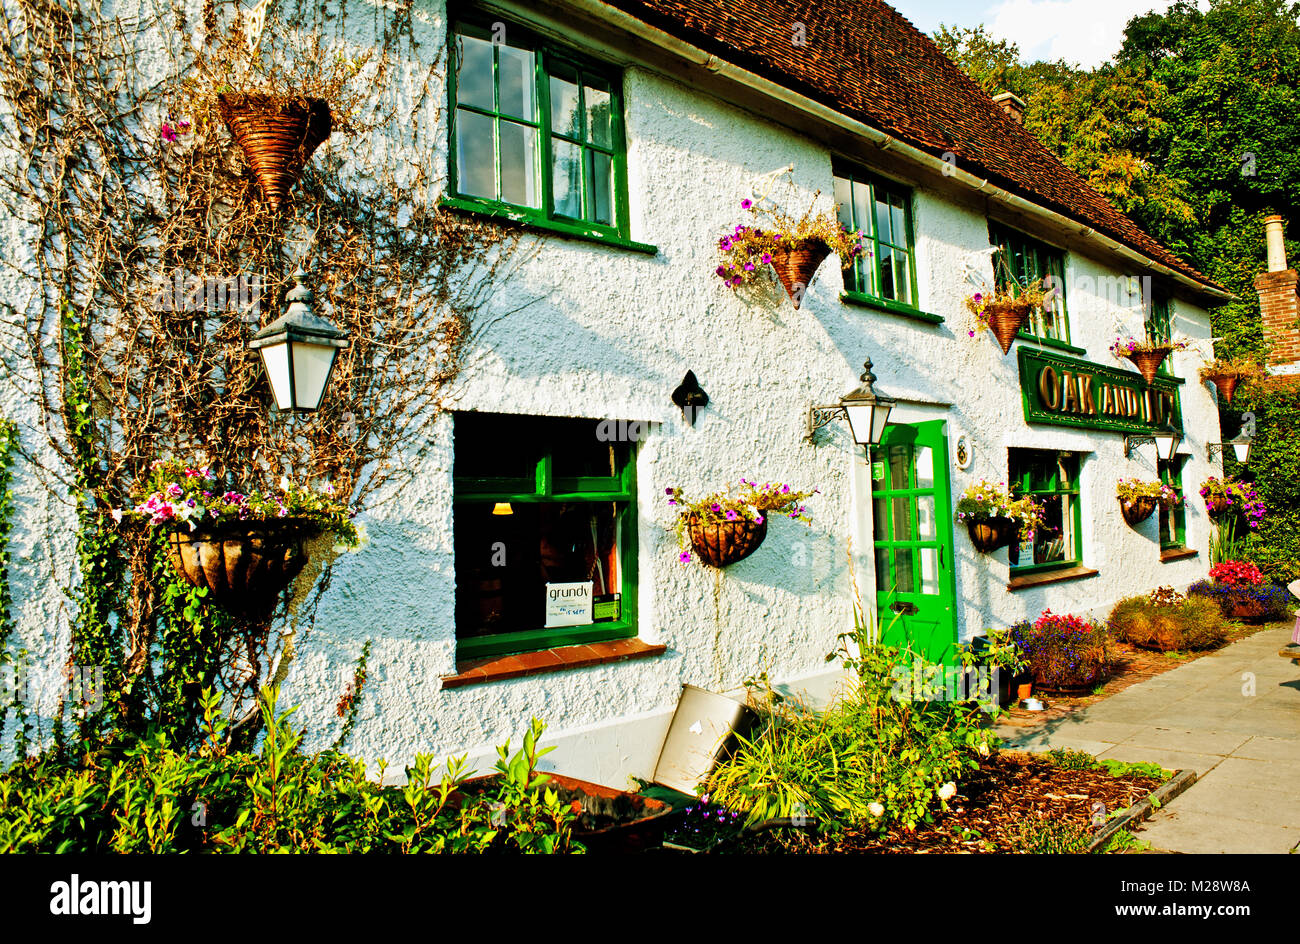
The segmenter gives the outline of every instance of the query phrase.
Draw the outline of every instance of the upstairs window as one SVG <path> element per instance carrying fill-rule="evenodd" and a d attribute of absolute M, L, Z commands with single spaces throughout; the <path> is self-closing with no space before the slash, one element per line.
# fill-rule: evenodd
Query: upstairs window
<path fill-rule="evenodd" d="M 1008 228 L 991 223 L 989 229 L 990 244 L 998 249 L 994 261 L 995 280 L 1000 291 L 1006 289 L 1008 284 L 1006 272 L 1010 272 L 1021 287 L 1051 277 L 1050 287 L 1057 289 L 1054 297 L 1040 309 L 1034 310 L 1021 333 L 1022 337 L 1069 345 L 1070 339 L 1064 280 L 1065 253 Z"/>
<path fill-rule="evenodd" d="M 1013 449 L 1009 451 L 1009 483 L 1013 497 L 1031 496 L 1044 506 L 1044 524 L 1033 533 L 1023 532 L 1008 550 L 1013 575 L 1078 566 L 1082 563 L 1082 537 L 1079 482 L 1080 459 L 1078 454 L 1045 450 Z"/>
<path fill-rule="evenodd" d="M 588 234 L 626 238 L 626 160 L 622 119 L 621 77 L 618 71 L 542 41 L 521 27 L 497 23 L 497 30 L 472 22 L 458 22 L 453 31 L 452 132 L 452 193 L 461 200 L 480 204 L 484 210 L 514 210 L 525 219 L 580 226 Z"/>
<path fill-rule="evenodd" d="M 1173 315 L 1172 304 L 1168 291 L 1148 277 L 1142 279 L 1144 326 L 1147 337 L 1156 341 L 1171 341 L 1173 337 Z M 1157 373 L 1163 376 L 1173 376 L 1170 356 L 1160 363 Z"/>
<path fill-rule="evenodd" d="M 609 434 L 628 425 L 594 420 L 462 412 L 455 414 L 453 526 L 456 580 L 456 629 L 458 658 L 528 651 L 635 636 L 636 517 L 633 443 Z"/>
<path fill-rule="evenodd" d="M 900 185 L 859 171 L 840 168 L 834 178 L 834 191 L 840 222 L 851 231 L 862 230 L 866 255 L 844 271 L 844 284 L 847 292 L 913 308 L 918 306 L 917 300 L 910 190 Z"/>

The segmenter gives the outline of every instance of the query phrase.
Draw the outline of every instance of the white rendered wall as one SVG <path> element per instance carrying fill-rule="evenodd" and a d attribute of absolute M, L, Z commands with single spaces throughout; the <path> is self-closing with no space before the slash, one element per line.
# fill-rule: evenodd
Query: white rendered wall
<path fill-rule="evenodd" d="M 656 256 L 547 236 L 497 303 L 497 314 L 529 304 L 485 329 L 457 391 L 454 409 L 660 421 L 638 452 L 639 637 L 668 647 L 660 657 L 442 691 L 438 678 L 455 672 L 452 464 L 455 444 L 451 417 L 436 422 L 421 449 L 403 459 L 419 472 L 400 496 L 362 515 L 369 543 L 337 560 L 332 585 L 289 670 L 281 702 L 299 705 L 312 748 L 328 745 L 339 728 L 335 708 L 366 640 L 373 641 L 368 685 L 349 751 L 399 768 L 417 752 L 468 753 L 490 764 L 491 745 L 518 738 L 531 715 L 548 721 L 551 766 L 617 786 L 650 773 L 682 684 L 733 692 L 759 672 L 820 699 L 831 695 L 841 676 L 825 658 L 852 623 L 849 538 L 864 602 L 872 605 L 869 481 L 864 460 L 837 420 L 812 445 L 803 440 L 806 411 L 855 387 L 864 357 L 872 357 L 882 391 L 948 407 L 899 407 L 901 420 L 947 418 L 950 445 L 964 432 L 975 447 L 969 470 L 951 469 L 953 502 L 975 478 L 1006 479 L 1008 446 L 1082 451 L 1085 563 L 1101 571 L 1096 578 L 1010 593 L 1006 553 L 978 555 L 961 528 L 954 535 L 961 638 L 1052 610 L 1103 614 L 1116 599 L 1163 584 L 1185 586 L 1205 573 L 1205 557 L 1161 563 L 1154 517 L 1135 530 L 1123 523 L 1113 489 L 1121 476 L 1155 477 L 1153 446 L 1125 461 L 1120 434 L 1024 424 L 1015 351 L 1005 358 L 989 336 L 966 337 L 962 261 L 987 243 L 987 220 L 981 208 L 924 187 L 916 189 L 914 215 L 921 308 L 948 319 L 938 327 L 842 303 L 836 263 L 824 263 L 797 312 L 779 289 L 733 293 L 714 276 L 716 237 L 745 218 L 738 205 L 757 177 L 789 164 L 803 203 L 833 190 L 828 146 L 643 67 L 630 66 L 624 82 L 632 238 L 658 246 Z M 812 527 L 775 519 L 759 552 L 722 572 L 679 562 L 666 487 L 700 496 L 745 476 L 821 490 L 808 505 Z M 24 642 L 55 659 L 67 640 L 50 629 L 72 570 L 67 540 L 42 548 L 47 500 L 28 482 L 15 535 L 15 598 Z M 1081 287 L 1080 276 L 1129 275 L 1119 262 L 1070 253 L 1066 278 L 1072 339 L 1092 362 L 1114 364 L 1107 350 L 1120 318 L 1133 334 L 1143 329 L 1136 296 L 1127 310 Z M 1194 379 L 1199 358 L 1190 351 L 1175 357 L 1187 437 L 1188 543 L 1204 550 L 1207 524 L 1195 488 L 1217 468 L 1205 461 L 1205 441 L 1219 438 L 1212 394 Z M 668 395 L 690 368 L 712 398 L 693 428 L 683 424 Z M 1177 330 L 1208 339 L 1208 316 L 1179 299 Z M 441 7 L 421 8 L 427 38 L 443 35 Z"/>

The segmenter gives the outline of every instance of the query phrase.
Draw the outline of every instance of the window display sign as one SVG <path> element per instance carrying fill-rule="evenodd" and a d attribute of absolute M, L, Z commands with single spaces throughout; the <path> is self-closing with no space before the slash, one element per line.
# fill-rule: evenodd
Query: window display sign
<path fill-rule="evenodd" d="M 1182 429 L 1178 379 L 1158 377 L 1150 386 L 1135 372 L 1049 353 L 1027 346 L 1020 346 L 1018 353 L 1025 420 L 1029 422 L 1108 430 L 1130 433 L 1149 433 L 1172 419 L 1175 428 Z"/>
<path fill-rule="evenodd" d="M 545 583 L 545 624 L 546 628 L 592 624 L 593 620 L 593 582 Z"/>

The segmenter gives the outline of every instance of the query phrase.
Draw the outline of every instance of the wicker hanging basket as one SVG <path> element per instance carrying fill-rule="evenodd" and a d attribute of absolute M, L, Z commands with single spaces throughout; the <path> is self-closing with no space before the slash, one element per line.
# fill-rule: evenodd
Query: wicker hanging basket
<path fill-rule="evenodd" d="M 757 523 L 748 519 L 704 523 L 693 515 L 687 522 L 687 533 L 694 550 L 705 564 L 719 568 L 735 563 L 753 554 L 763 542 L 767 529 L 767 522 Z"/>
<path fill-rule="evenodd" d="M 1033 306 L 1029 303 L 1016 298 L 994 300 L 986 305 L 985 311 L 990 329 L 1003 350 L 1004 355 L 1008 353 L 1015 338 L 1025 325 Z"/>
<path fill-rule="evenodd" d="M 1234 374 L 1214 374 L 1206 376 L 1205 380 L 1213 384 L 1218 394 L 1222 396 L 1227 403 L 1231 403 L 1240 378 Z"/>
<path fill-rule="evenodd" d="M 805 240 L 793 244 L 788 249 L 779 249 L 771 253 L 771 264 L 797 310 L 800 306 L 801 299 L 815 273 L 830 253 L 830 247 L 820 240 Z"/>
<path fill-rule="evenodd" d="M 1003 517 L 986 518 L 967 520 L 967 526 L 971 541 L 976 550 L 982 553 L 990 553 L 1013 542 L 1019 530 L 1019 523 L 1014 519 Z"/>
<path fill-rule="evenodd" d="M 1124 355 L 1137 367 L 1141 375 L 1148 384 L 1153 382 L 1160 366 L 1173 350 L 1172 346 L 1162 345 L 1146 350 L 1139 350 L 1128 352 Z"/>
<path fill-rule="evenodd" d="M 242 150 L 267 202 L 276 212 L 287 202 L 290 190 L 297 181 L 304 165 L 314 152 L 332 133 L 332 117 L 328 104 L 320 99 L 308 98 L 279 102 L 266 95 L 229 93 L 218 95 L 218 110 L 235 140 Z"/>
<path fill-rule="evenodd" d="M 321 532 L 315 522 L 290 518 L 270 521 L 233 522 L 191 532 L 178 530 L 169 533 L 167 546 L 170 559 L 181 577 L 192 586 L 208 589 L 210 599 L 233 613 L 252 615 L 262 614 L 273 608 L 280 594 L 308 562 L 303 543 Z"/>
<path fill-rule="evenodd" d="M 1123 518 L 1131 526 L 1136 526 L 1150 517 L 1161 502 L 1154 496 L 1141 496 L 1130 500 L 1120 499 Z"/>

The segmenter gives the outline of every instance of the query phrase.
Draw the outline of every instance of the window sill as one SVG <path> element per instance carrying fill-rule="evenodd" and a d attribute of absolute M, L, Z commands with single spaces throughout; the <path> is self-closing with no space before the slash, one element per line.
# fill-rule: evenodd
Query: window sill
<path fill-rule="evenodd" d="M 842 302 L 868 308 L 930 324 L 942 324 L 945 320 L 942 316 L 922 311 L 912 307 L 852 291 L 843 291 L 840 296 Z"/>
<path fill-rule="evenodd" d="M 1190 548 L 1182 547 L 1169 547 L 1161 550 L 1160 559 L 1162 563 L 1177 560 L 1195 557 L 1199 556 L 1199 551 Z"/>
<path fill-rule="evenodd" d="M 660 644 L 649 644 L 633 638 L 564 647 L 520 654 L 487 657 L 462 661 L 457 664 L 457 674 L 441 678 L 442 689 L 451 689 L 503 680 L 658 656 L 666 652 L 667 646 Z"/>
<path fill-rule="evenodd" d="M 465 198 L 444 195 L 440 201 L 441 205 L 457 211 L 515 224 L 525 228 L 655 256 L 658 251 L 656 246 L 638 242 L 579 224 L 543 218 L 532 211 Z"/>
<path fill-rule="evenodd" d="M 1050 338 L 1044 338 L 1021 331 L 1016 336 L 1016 340 L 1027 342 L 1036 345 L 1078 355 L 1086 355 L 1086 349 L 1065 342 Z"/>
<path fill-rule="evenodd" d="M 1016 591 L 1033 587 L 1093 577 L 1099 574 L 1097 570 L 1081 566 L 1072 567 L 1012 577 L 1007 585 L 1008 591 Z"/>

